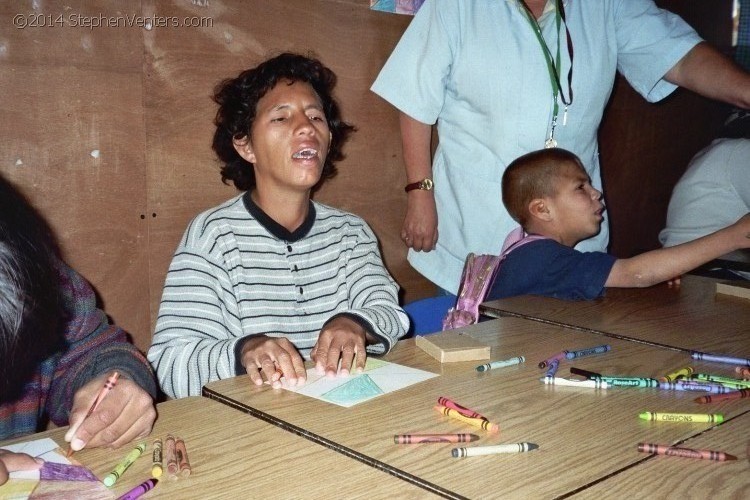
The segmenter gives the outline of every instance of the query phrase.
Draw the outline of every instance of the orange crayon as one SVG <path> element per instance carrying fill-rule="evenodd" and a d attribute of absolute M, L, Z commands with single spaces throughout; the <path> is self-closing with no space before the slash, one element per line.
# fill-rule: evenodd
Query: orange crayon
<path fill-rule="evenodd" d="M 485 419 L 475 418 L 468 417 L 451 408 L 448 408 L 441 405 L 437 405 L 433 408 L 439 412 L 454 419 L 458 420 L 473 426 L 481 428 L 488 431 L 490 433 L 495 433 L 499 432 L 499 425 L 492 423 Z"/>
<path fill-rule="evenodd" d="M 745 398 L 750 397 L 750 389 L 741 389 L 737 390 L 728 392 L 721 394 L 713 394 L 699 397 L 695 399 L 695 402 L 703 404 L 708 403 L 730 400 Z"/>
<path fill-rule="evenodd" d="M 165 442 L 165 460 L 167 465 L 167 469 L 168 475 L 170 479 L 176 479 L 179 468 L 179 464 L 177 459 L 176 444 L 175 438 L 171 435 L 167 435 Z"/>
<path fill-rule="evenodd" d="M 185 445 L 184 441 L 178 437 L 175 441 L 175 452 L 178 464 L 179 474 L 180 476 L 185 477 L 189 476 L 192 471 Z"/>
<path fill-rule="evenodd" d="M 720 451 L 704 450 L 674 447 L 666 445 L 662 445 L 649 443 L 638 443 L 638 451 L 640 452 L 671 456 L 719 461 L 726 461 L 737 460 L 737 457 Z"/>
<path fill-rule="evenodd" d="M 737 366 L 734 370 L 744 379 L 750 379 L 750 368 Z"/>

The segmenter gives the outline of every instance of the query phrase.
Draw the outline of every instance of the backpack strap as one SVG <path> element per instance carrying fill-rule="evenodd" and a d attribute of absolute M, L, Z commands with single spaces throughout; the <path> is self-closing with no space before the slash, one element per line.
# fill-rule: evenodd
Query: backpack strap
<path fill-rule="evenodd" d="M 530 242 L 547 238 L 540 235 L 532 234 L 528 236 L 520 226 L 510 233 L 506 238 L 499 256 L 484 254 L 477 255 L 472 253 L 468 253 L 463 269 L 458 293 L 456 306 L 450 309 L 443 321 L 443 330 L 458 328 L 476 323 L 479 317 L 479 304 L 484 301 L 495 280 L 501 263 L 512 251 Z"/>

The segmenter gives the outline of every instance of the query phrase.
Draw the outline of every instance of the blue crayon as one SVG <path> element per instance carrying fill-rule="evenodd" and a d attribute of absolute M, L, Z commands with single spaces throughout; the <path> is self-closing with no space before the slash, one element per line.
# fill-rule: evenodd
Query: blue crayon
<path fill-rule="evenodd" d="M 745 366 L 750 366 L 750 359 L 744 358 L 739 358 L 721 355 L 712 354 L 699 352 L 692 352 L 691 357 L 694 359 L 698 360 L 722 363 L 738 365 Z"/>
<path fill-rule="evenodd" d="M 477 366 L 476 370 L 480 372 L 514 365 L 519 364 L 525 362 L 524 356 L 518 356 L 507 360 L 499 361 L 495 361 L 481 365 Z"/>
<path fill-rule="evenodd" d="M 608 352 L 612 348 L 608 345 L 603 345 L 594 347 L 580 350 L 569 351 L 564 355 L 568 360 L 591 355 L 600 354 Z"/>

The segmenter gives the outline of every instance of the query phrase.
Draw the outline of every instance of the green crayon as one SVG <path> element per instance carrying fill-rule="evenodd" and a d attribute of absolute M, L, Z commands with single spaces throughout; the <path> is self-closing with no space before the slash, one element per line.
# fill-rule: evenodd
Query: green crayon
<path fill-rule="evenodd" d="M 647 388 L 658 387 L 659 383 L 658 380 L 652 378 L 636 377 L 623 377 L 602 376 L 596 377 L 607 383 L 609 387 L 628 387 Z"/>
<path fill-rule="evenodd" d="M 124 473 L 146 449 L 146 441 L 139 444 L 102 480 L 106 487 L 112 487 L 115 483 Z"/>
<path fill-rule="evenodd" d="M 665 422 L 688 423 L 722 423 L 725 417 L 721 414 L 695 414 L 673 413 L 649 412 L 641 412 L 638 417 L 643 420 Z"/>

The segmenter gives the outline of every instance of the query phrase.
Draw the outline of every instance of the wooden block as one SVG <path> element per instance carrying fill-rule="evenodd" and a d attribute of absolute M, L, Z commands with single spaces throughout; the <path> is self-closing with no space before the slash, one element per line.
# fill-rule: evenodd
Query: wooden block
<path fill-rule="evenodd" d="M 451 330 L 427 336 L 416 336 L 415 341 L 417 346 L 442 363 L 447 362 L 454 362 L 489 359 L 491 354 L 491 347 L 457 330 Z"/>
<path fill-rule="evenodd" d="M 743 298 L 750 299 L 750 282 L 736 281 L 738 282 L 716 282 L 716 293 L 719 294 L 729 295 Z"/>

